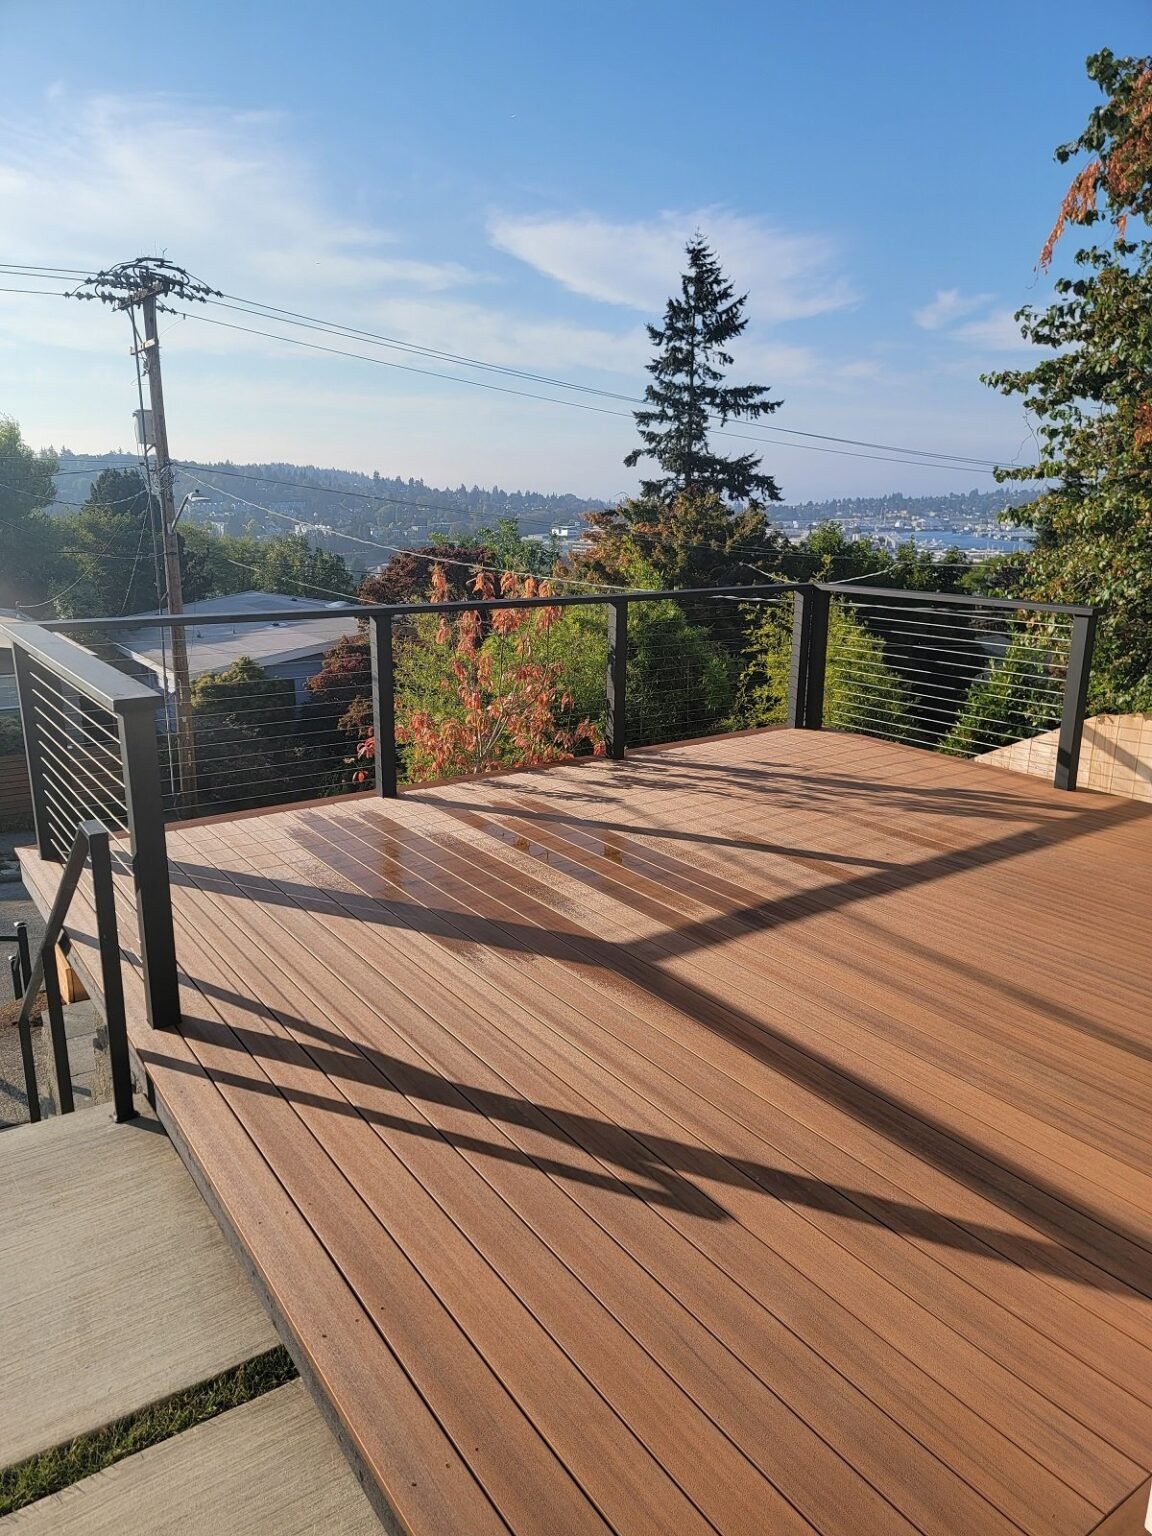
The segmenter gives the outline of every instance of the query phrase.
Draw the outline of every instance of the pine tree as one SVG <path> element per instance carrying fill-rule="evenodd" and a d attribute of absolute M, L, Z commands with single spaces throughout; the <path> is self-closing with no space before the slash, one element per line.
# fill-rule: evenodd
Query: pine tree
<path fill-rule="evenodd" d="M 657 352 L 647 367 L 654 380 L 645 390 L 646 407 L 634 413 L 643 443 L 623 460 L 632 468 L 643 458 L 652 458 L 664 473 L 661 477 L 642 482 L 642 496 L 665 503 L 678 495 L 716 494 L 736 502 L 781 500 L 774 477 L 760 472 L 760 458 L 752 453 L 727 457 L 711 451 L 708 435 L 710 421 L 754 420 L 777 409 L 781 402 L 768 400 L 765 386 L 724 384 L 725 371 L 735 360 L 724 348 L 744 331 L 748 322 L 743 313 L 747 295 L 739 297 L 701 234 L 697 233 L 687 245 L 688 269 L 681 278 L 680 296 L 668 299 L 663 326 L 647 326 Z"/>

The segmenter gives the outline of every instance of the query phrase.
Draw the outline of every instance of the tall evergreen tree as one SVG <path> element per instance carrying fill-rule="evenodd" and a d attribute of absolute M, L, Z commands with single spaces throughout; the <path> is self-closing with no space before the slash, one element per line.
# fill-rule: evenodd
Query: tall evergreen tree
<path fill-rule="evenodd" d="M 747 328 L 744 307 L 748 295 L 738 296 L 702 235 L 697 233 L 687 245 L 688 270 L 681 277 L 680 296 L 668 298 L 663 326 L 647 326 L 657 353 L 647 367 L 654 380 L 645 390 L 646 407 L 634 413 L 643 444 L 628 454 L 623 463 L 632 468 L 644 458 L 652 458 L 664 474 L 642 483 L 642 495 L 665 503 L 679 494 L 716 494 L 736 502 L 781 500 L 780 492 L 773 477 L 760 471 L 760 458 L 754 453 L 726 456 L 713 452 L 708 437 L 710 421 L 754 420 L 777 409 L 781 402 L 769 400 L 763 385 L 726 385 L 724 372 L 735 360 L 725 348 Z"/>

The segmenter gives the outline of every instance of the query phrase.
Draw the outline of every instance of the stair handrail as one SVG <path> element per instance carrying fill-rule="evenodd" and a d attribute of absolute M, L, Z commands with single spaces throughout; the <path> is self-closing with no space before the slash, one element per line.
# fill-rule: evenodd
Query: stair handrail
<path fill-rule="evenodd" d="M 100 962 L 102 997 L 112 1083 L 115 1119 L 120 1123 L 136 1116 L 128 1038 L 109 830 L 96 820 L 85 820 L 77 828 L 40 941 L 36 949 L 17 1022 L 30 1122 L 41 1120 L 37 1074 L 30 1025 L 43 987 L 50 1031 L 60 1113 L 71 1113 L 75 1107 L 55 950 L 64 932 L 66 918 L 86 865 L 90 864 Z"/>

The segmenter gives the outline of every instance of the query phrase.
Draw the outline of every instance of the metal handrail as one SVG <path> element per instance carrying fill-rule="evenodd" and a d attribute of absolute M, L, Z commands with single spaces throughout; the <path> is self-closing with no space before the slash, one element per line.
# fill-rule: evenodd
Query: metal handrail
<path fill-rule="evenodd" d="M 1004 610 L 1053 613 L 1076 617 L 1089 617 L 1097 611 L 1091 606 L 1061 604 L 1023 599 L 999 598 L 976 595 L 919 591 L 897 588 L 859 585 L 846 581 L 841 583 L 821 582 L 813 584 L 836 595 L 850 595 L 854 593 L 869 596 L 881 596 L 903 602 L 930 599 L 933 604 L 962 605 Z"/>
<path fill-rule="evenodd" d="M 0 637 L 11 644 L 19 694 L 39 853 L 45 860 L 60 860 L 65 853 L 50 814 L 51 787 L 47 768 L 57 747 L 56 732 L 43 732 L 36 704 L 36 684 L 46 676 L 107 713 L 114 721 L 138 924 L 148 1018 L 154 1028 L 172 1027 L 179 1021 L 179 995 L 155 713 L 163 702 L 156 691 L 136 681 L 72 640 L 29 622 L 10 622 L 0 626 Z M 88 814 L 103 810 L 88 794 Z M 75 830 L 67 821 L 65 836 Z"/>
<path fill-rule="evenodd" d="M 41 939 L 26 980 L 21 1010 L 17 1021 L 30 1122 L 41 1120 L 37 1074 L 31 1036 L 31 1021 L 43 986 L 50 1030 L 60 1113 L 71 1113 L 75 1107 L 55 951 L 64 930 L 66 918 L 86 864 L 91 865 L 104 1013 L 116 1121 L 125 1121 L 136 1116 L 128 1041 L 109 832 L 99 821 L 88 820 L 80 824 L 63 870 Z"/>
<path fill-rule="evenodd" d="M 347 618 L 359 620 L 472 611 L 492 611 L 511 608 L 601 606 L 613 603 L 746 597 L 799 591 L 808 583 L 780 582 L 721 587 L 615 591 L 589 594 L 559 594 L 545 597 L 523 598 L 460 599 L 442 603 L 425 602 L 402 604 L 355 604 L 249 613 L 158 614 L 109 619 L 52 620 L 38 626 L 47 632 L 87 630 L 114 632 L 126 629 L 196 627 L 220 624 L 260 627 L 266 624 L 283 624 Z"/>

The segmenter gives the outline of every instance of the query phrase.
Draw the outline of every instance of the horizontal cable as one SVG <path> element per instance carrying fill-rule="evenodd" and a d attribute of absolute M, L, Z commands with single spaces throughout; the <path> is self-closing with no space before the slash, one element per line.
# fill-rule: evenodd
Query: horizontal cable
<path fill-rule="evenodd" d="M 951 660 L 946 664 L 954 669 L 954 675 L 967 686 L 984 679 L 991 680 L 1002 677 L 1009 679 L 1030 679 L 1038 686 L 1043 686 L 1046 680 L 1025 667 L 986 657 L 982 659 L 970 658 L 975 663 L 965 675 L 957 662 Z M 926 667 L 913 666 L 888 652 L 877 662 L 902 677 L 938 678 L 941 674 L 942 666 Z M 847 665 L 864 665 L 862 658 L 847 649 L 832 651 L 828 661 Z M 1054 689 L 1062 691 L 1063 683 L 1061 675 L 1049 675 L 1047 680 Z M 925 684 L 915 686 L 948 686 L 943 683 L 935 685 Z M 919 657 L 922 662 L 931 657 Z"/>
<path fill-rule="evenodd" d="M 964 722 L 966 730 L 973 722 L 994 727 L 1001 733 L 1014 731 L 1016 727 L 1004 725 L 993 717 L 965 713 Z M 1054 719 L 1052 724 L 1046 727 L 1042 725 L 1035 727 L 1035 735 L 1042 734 L 1057 727 L 1059 721 Z M 928 712 L 903 712 L 904 719 L 914 724 L 920 715 Z M 950 729 L 960 723 L 960 716 L 945 722 L 943 734 L 947 734 Z M 864 692 L 865 700 L 883 699 L 885 695 Z M 924 728 L 938 729 L 937 722 L 928 719 Z M 1031 739 L 1026 737 L 1022 738 L 1014 737 L 1012 739 Z M 851 704 L 843 707 L 851 707 Z"/>
<path fill-rule="evenodd" d="M 870 631 L 888 634 L 907 634 L 985 637 L 1007 640 L 1020 639 L 1040 644 L 1070 644 L 1071 630 L 1052 628 L 1037 630 L 1022 622 L 1015 624 L 996 621 L 993 625 L 983 619 L 957 623 L 949 619 L 936 623 L 928 623 L 925 616 L 908 618 L 902 615 L 879 617 L 861 612 L 857 619 L 869 625 Z"/>
<path fill-rule="evenodd" d="M 897 668 L 889 662 L 868 662 L 858 657 L 843 669 L 842 677 L 847 682 L 857 676 L 885 677 L 919 697 L 930 697 L 934 694 L 940 694 L 947 699 L 957 698 L 957 692 L 946 685 L 933 682 L 910 682 L 904 668 Z M 1022 673 L 1015 677 L 1003 670 L 962 680 L 964 694 L 971 694 L 972 688 L 984 683 L 1005 679 L 1015 688 L 1055 699 L 1064 699 L 1064 685 L 1057 679 L 1034 679 L 1031 673 Z M 938 676 L 938 673 L 929 673 L 925 676 Z"/>

